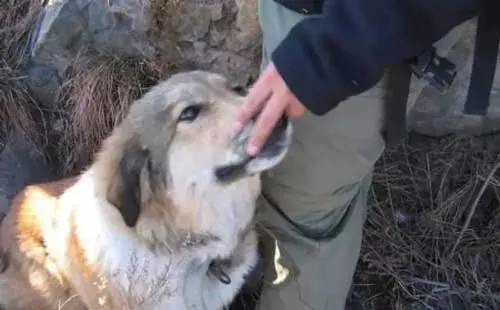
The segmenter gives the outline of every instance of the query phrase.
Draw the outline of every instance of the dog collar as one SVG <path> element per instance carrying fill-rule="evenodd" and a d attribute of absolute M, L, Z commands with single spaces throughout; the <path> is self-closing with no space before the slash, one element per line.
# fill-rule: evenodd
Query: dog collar
<path fill-rule="evenodd" d="M 212 260 L 209 265 L 207 272 L 216 278 L 221 282 L 225 284 L 231 284 L 231 279 L 225 270 L 231 268 L 233 262 L 232 259 L 234 257 L 228 257 L 230 258 Z M 239 237 L 239 242 L 243 242 L 250 231 L 253 227 L 253 222 L 244 228 L 239 234 L 238 239 Z"/>
<path fill-rule="evenodd" d="M 231 260 L 229 259 L 216 259 L 211 262 L 209 266 L 208 272 L 213 276 L 219 280 L 221 282 L 225 284 L 229 284 L 231 283 L 231 279 L 227 274 L 224 269 L 225 269 L 229 268 L 231 264 Z"/>

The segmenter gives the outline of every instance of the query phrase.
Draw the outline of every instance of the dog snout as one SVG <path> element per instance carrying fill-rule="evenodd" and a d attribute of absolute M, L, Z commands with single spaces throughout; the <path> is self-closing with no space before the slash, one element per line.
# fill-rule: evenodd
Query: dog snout
<path fill-rule="evenodd" d="M 263 147 L 261 152 L 270 153 L 265 151 L 276 149 L 277 150 L 281 148 L 283 143 L 281 142 L 286 141 L 288 135 L 287 131 L 290 124 L 288 117 L 284 114 L 278 121 L 270 133 Z M 246 158 L 246 147 L 252 133 L 257 120 L 259 115 L 258 114 L 253 116 L 243 129 L 239 132 L 232 136 L 231 141 L 229 145 L 233 152 L 240 155 L 242 158 Z"/>
<path fill-rule="evenodd" d="M 289 123 L 288 117 L 284 114 L 278 121 L 276 125 L 273 128 L 268 138 L 266 145 L 271 145 L 279 142 L 283 137 L 284 136 Z"/>
<path fill-rule="evenodd" d="M 241 96 L 246 96 L 248 93 L 247 89 L 244 86 L 237 84 L 235 85 L 231 85 L 230 87 L 232 91 Z"/>

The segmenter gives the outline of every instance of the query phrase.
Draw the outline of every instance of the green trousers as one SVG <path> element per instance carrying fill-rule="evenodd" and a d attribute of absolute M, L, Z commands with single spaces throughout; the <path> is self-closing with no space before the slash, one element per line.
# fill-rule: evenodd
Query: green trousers
<path fill-rule="evenodd" d="M 344 309 L 359 255 L 366 212 L 367 200 L 373 167 L 385 147 L 380 131 L 383 120 L 383 108 L 382 97 L 384 93 L 381 83 L 371 90 L 343 102 L 326 115 L 319 117 L 307 112 L 304 117 L 294 121 L 294 137 L 289 154 L 279 166 L 263 176 L 263 194 L 260 199 L 257 214 L 258 225 L 264 245 L 265 277 L 263 290 L 257 309 L 262 310 L 339 310 Z M 287 34 L 291 27 L 305 17 L 287 9 L 271 0 L 259 0 L 259 17 L 263 35 L 262 69 L 268 64 L 273 50 Z"/>

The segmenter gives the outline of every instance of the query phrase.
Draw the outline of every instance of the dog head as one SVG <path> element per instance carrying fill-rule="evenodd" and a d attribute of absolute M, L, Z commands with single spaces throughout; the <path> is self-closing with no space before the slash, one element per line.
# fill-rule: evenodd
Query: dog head
<path fill-rule="evenodd" d="M 107 176 L 105 197 L 119 212 L 128 227 L 136 227 L 151 238 L 160 238 L 161 233 L 151 231 L 155 227 L 176 227 L 188 232 L 199 231 L 212 231 L 226 219 L 232 222 L 248 222 L 253 214 L 253 204 L 260 191 L 259 174 L 278 164 L 286 154 L 291 138 L 291 125 L 285 120 L 280 121 L 260 154 L 249 159 L 242 150 L 243 142 L 247 141 L 254 123 L 250 122 L 241 133 L 233 135 L 232 126 L 244 98 L 230 87 L 228 81 L 220 75 L 201 71 L 192 71 L 174 75 L 154 87 L 141 98 L 132 104 L 126 117 L 105 142 L 98 163 Z M 170 223 L 157 223 L 168 219 Z"/>

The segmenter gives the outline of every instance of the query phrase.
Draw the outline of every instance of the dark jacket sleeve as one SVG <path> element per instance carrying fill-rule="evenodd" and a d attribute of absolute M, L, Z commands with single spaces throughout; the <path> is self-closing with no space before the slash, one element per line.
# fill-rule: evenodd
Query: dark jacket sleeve
<path fill-rule="evenodd" d="M 320 115 L 325 114 L 342 101 L 353 95 L 361 93 L 375 85 L 381 78 L 385 67 L 417 55 L 449 32 L 454 27 L 475 16 L 479 12 L 480 0 L 325 0 L 323 7 L 323 14 L 307 17 L 293 27 L 287 36 L 273 52 L 272 61 L 290 89 L 311 112 Z"/>

